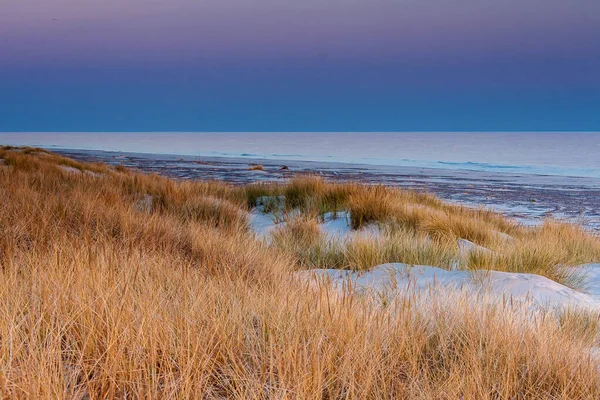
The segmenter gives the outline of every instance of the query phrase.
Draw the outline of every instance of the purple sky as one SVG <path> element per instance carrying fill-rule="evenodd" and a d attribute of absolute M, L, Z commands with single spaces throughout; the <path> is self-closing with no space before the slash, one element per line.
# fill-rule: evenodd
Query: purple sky
<path fill-rule="evenodd" d="M 600 0 L 290 0 L 0 0 L 0 107 L 0 130 L 461 130 L 600 129 Z M 437 116 L 438 125 L 424 121 Z"/>

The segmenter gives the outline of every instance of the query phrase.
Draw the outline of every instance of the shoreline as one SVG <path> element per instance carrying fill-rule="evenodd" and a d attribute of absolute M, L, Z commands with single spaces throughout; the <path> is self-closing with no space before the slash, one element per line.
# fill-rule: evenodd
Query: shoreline
<path fill-rule="evenodd" d="M 195 156 L 208 158 L 253 159 L 267 159 L 282 163 L 294 160 L 301 162 L 366 164 L 380 166 L 479 171 L 494 173 L 547 175 L 569 177 L 585 177 L 600 179 L 600 165 L 596 157 L 600 150 L 600 132 L 458 132 L 250 132 L 16 132 L 2 132 L 0 136 L 0 143 L 43 147 L 54 150 L 81 150 Z"/>
<path fill-rule="evenodd" d="M 47 148 L 52 151 L 81 161 L 102 162 L 112 165 L 121 165 L 149 173 L 155 173 L 177 179 L 198 179 L 219 180 L 235 184 L 245 184 L 260 181 L 281 181 L 300 173 L 312 173 L 333 181 L 354 181 L 366 184 L 381 184 L 432 193 L 445 200 L 471 207 L 487 207 L 508 216 L 525 225 L 534 225 L 542 222 L 545 216 L 576 222 L 593 231 L 600 232 L 600 178 L 570 177 L 554 175 L 540 175 L 448 169 L 394 166 L 289 160 L 278 160 L 251 158 L 213 157 L 107 151 Z M 249 165 L 260 164 L 264 170 L 249 170 Z M 287 169 L 280 169 L 285 165 Z"/>

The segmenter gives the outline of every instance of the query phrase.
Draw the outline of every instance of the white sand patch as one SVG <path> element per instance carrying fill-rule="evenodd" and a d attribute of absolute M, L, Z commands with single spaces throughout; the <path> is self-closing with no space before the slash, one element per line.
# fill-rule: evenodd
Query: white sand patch
<path fill-rule="evenodd" d="M 553 308 L 573 307 L 600 311 L 600 297 L 580 292 L 538 275 L 530 274 L 493 271 L 449 271 L 429 266 L 410 266 L 398 263 L 380 265 L 366 272 L 357 272 L 327 269 L 298 272 L 300 276 L 310 279 L 321 278 L 331 279 L 333 286 L 340 290 L 349 286 L 359 292 L 376 294 L 378 296 L 395 293 L 400 294 L 414 290 L 431 294 L 432 292 L 463 291 L 501 302 L 524 301 L 536 308 L 544 307 Z"/>
<path fill-rule="evenodd" d="M 87 175 L 95 177 L 99 177 L 104 176 L 104 174 L 95 172 L 93 171 L 88 170 L 84 170 L 83 173 Z"/>
<path fill-rule="evenodd" d="M 64 171 L 70 173 L 81 174 L 82 172 L 82 171 L 73 167 L 68 166 L 64 165 L 60 165 L 60 168 Z"/>
<path fill-rule="evenodd" d="M 285 226 L 285 222 L 278 223 L 274 214 L 270 213 L 263 213 L 260 209 L 254 208 L 249 214 L 249 226 L 251 230 L 255 233 L 258 238 L 265 239 L 269 240 L 271 232 L 277 227 L 281 226 Z"/>
<path fill-rule="evenodd" d="M 103 174 L 88 170 L 80 170 L 76 168 L 70 166 L 64 165 L 59 165 L 60 169 L 64 171 L 69 173 L 78 174 L 83 174 L 95 177 L 99 177 L 104 175 Z"/>
<path fill-rule="evenodd" d="M 503 232 L 497 232 L 496 235 L 498 238 L 500 240 L 506 243 L 511 243 L 515 242 L 516 239 L 512 236 Z"/>
<path fill-rule="evenodd" d="M 592 264 L 587 264 L 579 266 L 574 268 L 574 270 L 578 275 L 582 277 L 582 286 L 584 290 L 588 295 L 597 300 L 600 301 L 600 263 L 594 263 Z"/>
<path fill-rule="evenodd" d="M 263 212 L 268 209 L 273 210 L 278 210 L 280 211 L 284 209 L 285 203 L 285 196 L 281 195 L 282 196 L 263 196 L 257 197 L 256 202 L 256 208 Z"/>
<path fill-rule="evenodd" d="M 322 222 L 319 222 L 319 227 L 329 241 L 345 241 L 357 237 L 366 237 L 379 238 L 381 233 L 377 225 L 370 224 L 358 230 L 353 230 L 350 225 L 350 215 L 347 211 L 335 212 L 337 213 L 329 212 L 324 214 Z M 266 197 L 257 199 L 257 207 L 252 210 L 249 214 L 249 223 L 250 227 L 259 238 L 269 238 L 273 230 L 278 227 L 284 227 L 287 223 L 281 221 L 282 216 L 274 213 L 263 213 L 265 205 L 270 202 L 274 202 L 282 207 L 285 200 L 282 195 L 280 198 L 270 197 Z M 295 215 L 293 212 L 288 215 Z"/>
<path fill-rule="evenodd" d="M 328 240 L 337 240 L 342 241 L 350 239 L 357 236 L 379 238 L 381 233 L 377 225 L 371 224 L 365 226 L 358 230 L 352 230 L 350 223 L 350 213 L 346 211 L 336 212 L 337 213 L 329 212 L 324 214 L 323 218 L 323 222 L 319 224 L 321 231 L 327 236 Z"/>
<path fill-rule="evenodd" d="M 348 212 L 339 212 L 337 213 L 329 212 L 323 215 L 323 222 L 319 224 L 321 230 L 330 240 L 335 239 L 342 239 L 347 237 L 351 234 L 352 230 L 350 226 L 350 216 Z"/>
<path fill-rule="evenodd" d="M 494 252 L 486 247 L 480 246 L 468 240 L 459 238 L 457 241 L 460 256 L 463 257 L 469 256 L 468 255 L 473 252 L 480 253 L 492 255 Z"/>

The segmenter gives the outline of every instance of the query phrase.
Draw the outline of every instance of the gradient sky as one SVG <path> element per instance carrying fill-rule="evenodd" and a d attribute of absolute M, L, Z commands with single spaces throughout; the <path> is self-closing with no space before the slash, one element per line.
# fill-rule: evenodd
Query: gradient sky
<path fill-rule="evenodd" d="M 109 0 L 0 0 L 0 131 L 451 131 L 600 130 L 600 0 Z"/>

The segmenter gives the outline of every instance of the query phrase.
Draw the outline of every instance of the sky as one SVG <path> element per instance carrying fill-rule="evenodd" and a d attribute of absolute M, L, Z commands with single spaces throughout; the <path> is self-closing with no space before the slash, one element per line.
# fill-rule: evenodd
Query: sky
<path fill-rule="evenodd" d="M 147 0 L 0 0 L 0 131 L 600 131 L 600 0 Z"/>

